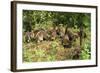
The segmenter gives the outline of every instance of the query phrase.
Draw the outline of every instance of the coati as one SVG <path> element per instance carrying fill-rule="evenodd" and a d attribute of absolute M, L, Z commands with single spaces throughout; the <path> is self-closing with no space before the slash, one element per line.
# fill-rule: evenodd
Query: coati
<path fill-rule="evenodd" d="M 69 37 L 66 33 L 62 38 L 62 44 L 64 48 L 70 48 L 71 47 L 71 43 L 69 39 Z"/>
<path fill-rule="evenodd" d="M 69 28 L 66 28 L 64 36 L 62 38 L 62 43 L 65 49 L 66 48 L 70 48 L 72 44 L 73 38 L 74 37 L 73 34 Z"/>
<path fill-rule="evenodd" d="M 46 31 L 42 29 L 38 29 L 40 30 L 36 30 L 29 32 L 28 30 L 25 34 L 25 40 L 27 43 L 35 41 L 38 42 L 40 42 L 44 40 L 48 40 L 48 35 Z"/>
<path fill-rule="evenodd" d="M 64 36 L 64 32 L 62 28 L 61 30 L 61 28 L 57 26 L 53 28 L 49 31 L 50 33 L 50 38 L 51 40 L 55 40 L 56 38 L 60 38 L 60 39 Z"/>
<path fill-rule="evenodd" d="M 54 40 L 55 40 L 57 36 L 57 33 L 55 29 L 50 31 L 51 35 L 50 37 L 52 37 L 49 39 Z"/>
<path fill-rule="evenodd" d="M 64 36 L 65 30 L 64 32 L 63 28 L 57 27 L 56 30 L 57 35 L 60 39 L 61 38 Z"/>
<path fill-rule="evenodd" d="M 65 48 L 70 48 L 71 47 L 73 42 L 76 41 L 77 38 L 80 37 L 77 32 L 72 31 L 72 29 L 70 28 L 66 28 L 65 31 L 65 33 L 63 37 L 62 38 L 62 43 Z"/>
<path fill-rule="evenodd" d="M 48 36 L 49 37 L 47 32 L 45 30 L 41 29 L 39 30 L 37 30 L 34 32 L 35 36 L 34 37 L 38 43 L 43 41 L 44 40 L 48 40 Z"/>
<path fill-rule="evenodd" d="M 25 34 L 25 40 L 28 44 L 31 40 L 31 32 L 27 31 Z"/>

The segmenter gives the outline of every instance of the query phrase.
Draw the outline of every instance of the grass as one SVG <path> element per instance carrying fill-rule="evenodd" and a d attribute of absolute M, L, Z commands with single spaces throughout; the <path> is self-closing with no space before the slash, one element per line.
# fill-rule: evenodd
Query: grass
<path fill-rule="evenodd" d="M 59 61 L 63 60 L 61 61 L 66 60 L 71 60 L 73 56 L 73 51 L 74 51 L 73 47 L 71 48 L 65 48 L 62 46 L 60 41 L 56 40 L 57 41 L 43 41 L 39 43 L 35 43 L 31 42 L 27 44 L 28 43 L 24 44 L 23 45 L 23 61 L 26 62 L 33 62 L 48 61 Z"/>
<path fill-rule="evenodd" d="M 74 41 L 72 42 L 72 46 L 69 48 L 64 48 L 62 44 L 60 39 L 58 38 L 54 39 L 56 40 L 50 41 L 44 41 L 37 43 L 35 42 L 37 41 L 32 41 L 28 43 L 24 42 L 23 43 L 23 62 L 39 62 L 54 61 L 58 61 L 71 60 L 75 60 L 73 59 L 77 60 L 81 60 L 90 59 L 91 57 L 91 52 L 90 48 L 91 50 L 90 44 L 91 46 L 90 41 L 90 35 L 89 33 L 82 43 L 82 46 L 79 50 L 78 48 L 77 50 L 77 46 L 79 46 L 80 42 L 80 38 L 78 38 Z M 73 58 L 76 56 L 79 51 L 80 49 L 79 57 L 80 58 Z M 78 52 L 76 51 L 78 50 Z"/>

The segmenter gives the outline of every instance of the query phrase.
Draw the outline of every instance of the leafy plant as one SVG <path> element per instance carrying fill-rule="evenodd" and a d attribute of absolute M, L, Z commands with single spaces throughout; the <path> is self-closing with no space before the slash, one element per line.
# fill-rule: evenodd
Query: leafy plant
<path fill-rule="evenodd" d="M 91 14 L 89 13 L 84 13 L 68 12 L 63 12 L 47 11 L 30 10 L 23 10 L 23 61 L 26 62 L 33 62 L 48 61 L 65 60 L 69 59 L 72 60 L 72 56 L 71 53 L 75 48 L 75 47 L 80 45 L 80 42 L 82 43 L 81 48 L 81 50 L 80 59 L 84 60 L 86 59 L 90 59 L 91 57 L 91 26 L 90 28 L 91 22 Z M 73 37 L 71 37 L 71 33 L 68 37 L 68 40 L 71 44 L 71 48 L 65 48 L 62 44 L 62 39 L 65 34 L 65 32 L 67 28 L 70 28 L 70 33 L 72 30 L 73 34 L 72 32 Z M 41 31 L 41 29 L 45 30 L 48 35 L 45 39 L 43 38 L 40 43 L 35 42 L 38 40 L 40 39 L 36 38 L 36 35 L 40 33 L 37 33 Z M 28 31 L 35 34 L 33 38 L 31 39 L 35 39 L 27 43 L 25 40 L 26 40 L 25 36 L 27 31 Z M 52 40 L 50 40 L 52 36 L 51 37 L 51 33 L 52 29 L 55 29 L 57 32 L 57 34 L 54 34 L 58 37 L 54 39 L 56 40 L 50 41 Z M 80 31 L 81 30 L 86 33 L 86 37 L 81 37 L 81 40 L 84 40 L 82 41 L 80 41 Z M 70 40 L 72 39 L 75 38 L 75 40 L 71 41 Z M 40 37 L 42 34 L 41 32 Z M 82 29 L 80 28 L 81 26 L 82 28 Z M 44 34 L 43 36 L 45 36 Z"/>
<path fill-rule="evenodd" d="M 82 47 L 81 55 L 80 58 L 84 60 L 85 59 L 90 59 L 91 57 L 91 47 L 90 42 L 85 42 L 85 43 Z"/>
<path fill-rule="evenodd" d="M 39 49 L 37 48 L 34 52 L 35 56 L 39 57 L 40 58 L 44 56 L 45 56 L 45 51 L 40 48 Z"/>

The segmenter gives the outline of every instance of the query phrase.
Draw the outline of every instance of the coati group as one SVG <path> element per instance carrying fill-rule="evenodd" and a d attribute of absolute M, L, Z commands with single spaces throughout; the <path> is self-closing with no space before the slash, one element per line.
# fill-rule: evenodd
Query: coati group
<path fill-rule="evenodd" d="M 72 46 L 72 42 L 75 41 L 79 36 L 80 38 L 80 32 L 75 33 L 71 31 L 73 30 L 71 28 L 67 28 L 64 30 L 58 27 L 54 27 L 56 28 L 44 30 L 44 29 L 35 30 L 30 32 L 29 31 L 25 32 L 25 42 L 30 43 L 28 42 L 35 41 L 38 43 L 46 40 L 47 41 L 52 41 L 56 39 L 57 38 L 59 38 L 62 44 L 65 48 L 70 48 Z"/>

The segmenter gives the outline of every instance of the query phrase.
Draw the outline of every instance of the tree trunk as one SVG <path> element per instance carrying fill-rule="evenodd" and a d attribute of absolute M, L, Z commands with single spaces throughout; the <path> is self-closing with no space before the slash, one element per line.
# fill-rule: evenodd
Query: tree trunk
<path fill-rule="evenodd" d="M 80 46 L 82 46 L 82 42 L 84 41 L 82 41 L 83 37 L 83 24 L 81 24 L 80 27 Z"/>

